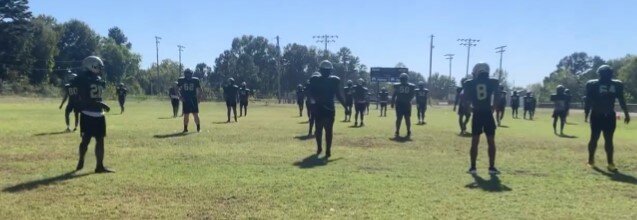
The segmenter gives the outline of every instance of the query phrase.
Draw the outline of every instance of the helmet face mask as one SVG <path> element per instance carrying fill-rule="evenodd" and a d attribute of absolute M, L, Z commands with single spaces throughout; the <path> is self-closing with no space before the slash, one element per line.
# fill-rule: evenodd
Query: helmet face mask
<path fill-rule="evenodd" d="M 187 78 L 192 78 L 193 74 L 193 71 L 191 69 L 187 68 L 188 69 L 184 70 L 184 77 Z"/>
<path fill-rule="evenodd" d="M 350 80 L 348 80 L 347 83 L 348 86 L 352 86 L 353 84 L 354 83 Z"/>
<path fill-rule="evenodd" d="M 423 81 L 419 81 L 418 83 L 419 87 L 424 88 L 425 84 L 425 82 Z"/>
<path fill-rule="evenodd" d="M 233 79 L 232 77 L 228 79 L 228 83 L 231 85 L 234 85 L 235 83 L 234 77 Z"/>
<path fill-rule="evenodd" d="M 104 67 L 104 64 L 100 57 L 94 56 L 87 56 L 82 62 L 82 67 L 86 70 L 96 75 L 101 74 Z"/>
<path fill-rule="evenodd" d="M 401 84 L 407 84 L 409 81 L 409 77 L 407 73 L 402 73 L 399 77 Z"/>
<path fill-rule="evenodd" d="M 326 77 L 327 76 L 331 75 L 333 68 L 333 66 L 331 62 L 327 60 L 323 60 L 319 65 L 319 71 L 321 75 Z"/>
<path fill-rule="evenodd" d="M 565 87 L 562 85 L 558 85 L 556 88 L 556 93 L 559 94 L 563 94 L 565 91 Z"/>
<path fill-rule="evenodd" d="M 248 86 L 247 85 L 247 83 L 246 82 L 242 82 L 241 86 L 244 87 Z"/>
<path fill-rule="evenodd" d="M 359 84 L 357 85 L 363 86 L 365 81 L 361 78 L 359 78 L 357 82 Z"/>

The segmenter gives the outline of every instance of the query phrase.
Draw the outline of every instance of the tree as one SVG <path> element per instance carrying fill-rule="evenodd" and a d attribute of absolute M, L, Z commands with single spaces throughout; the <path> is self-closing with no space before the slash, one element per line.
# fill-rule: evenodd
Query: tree
<path fill-rule="evenodd" d="M 84 22 L 77 20 L 71 20 L 61 25 L 61 31 L 60 39 L 58 43 L 59 54 L 56 58 L 56 69 L 71 69 L 78 70 L 81 65 L 81 61 L 88 56 L 95 54 L 99 44 L 99 36 Z"/>
<path fill-rule="evenodd" d="M 436 72 L 432 75 L 427 84 L 427 88 L 429 89 L 429 96 L 434 99 L 446 99 L 451 92 L 452 92 L 456 85 L 455 79 L 451 78 L 448 76 L 442 75 Z"/>
<path fill-rule="evenodd" d="M 117 44 L 113 39 L 109 38 L 105 38 L 100 41 L 100 45 L 97 52 L 102 59 L 104 63 L 104 71 L 103 76 L 107 82 L 114 83 L 118 83 L 123 81 L 127 77 L 126 74 L 138 71 L 141 60 L 141 56 L 137 54 L 132 53 L 125 45 Z"/>
<path fill-rule="evenodd" d="M 31 45 L 29 39 L 32 38 L 29 20 L 33 17 L 28 6 L 28 0 L 0 0 L 0 60 L 3 64 L 3 68 L 0 68 L 0 79 L 8 79 L 17 78 L 22 73 L 29 73 L 32 66 L 33 60 L 30 53 Z"/>
<path fill-rule="evenodd" d="M 624 89 L 627 96 L 627 99 L 633 102 L 637 101 L 637 56 L 627 56 L 623 65 L 618 69 L 617 74 L 619 79 L 623 81 L 625 85 Z"/>
<path fill-rule="evenodd" d="M 49 82 L 55 83 L 57 78 L 53 76 L 53 69 L 55 65 L 55 56 L 57 56 L 59 52 L 57 47 L 57 43 L 59 39 L 59 34 L 55 29 L 57 25 L 55 18 L 49 16 L 41 15 L 31 21 L 33 29 L 33 36 L 32 41 L 33 47 L 31 53 L 35 60 L 34 65 L 35 68 L 30 72 L 29 77 L 30 83 L 35 84 L 39 84 L 49 80 L 53 80 Z"/>
<path fill-rule="evenodd" d="M 123 32 L 119 27 L 116 26 L 111 28 L 108 31 L 108 37 L 114 40 L 116 44 L 121 45 L 126 45 L 129 50 L 131 48 L 130 43 L 129 43 L 127 38 Z"/>

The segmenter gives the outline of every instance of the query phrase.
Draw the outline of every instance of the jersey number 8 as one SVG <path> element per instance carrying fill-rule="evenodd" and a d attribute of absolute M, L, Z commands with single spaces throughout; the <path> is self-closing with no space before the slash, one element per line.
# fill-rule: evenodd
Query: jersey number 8
<path fill-rule="evenodd" d="M 600 85 L 599 90 L 600 93 L 614 93 L 616 92 L 615 87 L 614 85 L 609 85 L 611 86 L 605 85 Z"/>
<path fill-rule="evenodd" d="M 476 93 L 478 101 L 479 100 L 483 100 L 487 98 L 487 89 L 485 84 L 477 84 L 476 87 L 477 93 Z"/>

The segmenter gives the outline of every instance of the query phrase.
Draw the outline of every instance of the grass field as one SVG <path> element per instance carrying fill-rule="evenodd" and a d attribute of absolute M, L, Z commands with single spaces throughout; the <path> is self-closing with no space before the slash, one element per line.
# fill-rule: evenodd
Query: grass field
<path fill-rule="evenodd" d="M 4 97 L 0 99 L 0 213 L 1 219 L 78 218 L 102 219 L 123 218 L 197 218 L 236 218 L 335 219 L 352 218 L 397 219 L 466 218 L 489 219 L 637 219 L 637 126 L 619 123 L 616 135 L 616 160 L 620 174 L 605 173 L 605 155 L 601 141 L 597 156 L 598 171 L 586 167 L 588 130 L 581 114 L 573 113 L 565 132 L 574 138 L 561 138 L 553 135 L 548 111 L 540 110 L 535 121 L 511 120 L 509 111 L 497 133 L 498 154 L 497 165 L 503 173 L 498 176 L 488 176 L 485 142 L 481 145 L 478 164 L 479 178 L 466 174 L 470 138 L 459 136 L 455 114 L 447 107 L 431 107 L 427 114 L 427 125 L 413 127 L 412 140 L 399 142 L 390 139 L 393 135 L 394 112 L 390 110 L 387 118 L 379 118 L 374 106 L 364 128 L 350 128 L 351 123 L 342 123 L 342 111 L 338 112 L 335 130 L 333 156 L 327 164 L 314 160 L 315 143 L 313 139 L 304 139 L 307 130 L 306 118 L 299 118 L 295 105 L 279 105 L 251 104 L 248 117 L 239 119 L 239 123 L 225 124 L 225 107 L 219 103 L 202 103 L 202 132 L 198 134 L 173 135 L 182 130 L 181 119 L 172 119 L 168 101 L 128 101 L 125 114 L 111 113 L 107 114 L 106 165 L 116 170 L 114 174 L 93 174 L 94 163 L 93 146 L 91 142 L 84 170 L 74 173 L 79 133 L 64 133 L 63 110 L 58 110 L 59 100 Z M 119 112 L 115 101 L 109 101 L 115 112 Z"/>

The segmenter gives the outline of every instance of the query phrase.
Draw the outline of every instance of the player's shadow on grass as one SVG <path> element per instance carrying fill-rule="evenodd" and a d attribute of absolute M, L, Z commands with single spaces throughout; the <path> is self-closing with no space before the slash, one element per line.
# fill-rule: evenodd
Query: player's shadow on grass
<path fill-rule="evenodd" d="M 213 124 L 228 124 L 232 122 L 224 121 L 216 121 L 218 122 L 213 122 Z"/>
<path fill-rule="evenodd" d="M 173 119 L 177 117 L 159 117 L 156 119 L 163 119 L 161 120 L 168 119 Z"/>
<path fill-rule="evenodd" d="M 509 126 L 505 125 L 500 125 L 497 127 L 505 128 L 509 128 Z"/>
<path fill-rule="evenodd" d="M 16 193 L 36 189 L 42 186 L 45 186 L 61 182 L 68 180 L 86 176 L 91 174 L 87 173 L 75 175 L 76 171 L 72 171 L 57 176 L 36 180 L 23 183 L 13 186 L 2 189 L 3 192 Z"/>
<path fill-rule="evenodd" d="M 604 175 L 608 177 L 612 180 L 614 181 L 626 183 L 633 184 L 637 185 L 637 179 L 636 177 L 621 173 L 622 172 L 608 172 L 601 169 L 597 167 L 592 168 L 599 173 Z"/>
<path fill-rule="evenodd" d="M 308 121 L 304 121 L 302 122 L 297 123 L 299 124 L 307 124 L 310 122 Z"/>
<path fill-rule="evenodd" d="M 293 138 L 303 141 L 307 140 L 312 139 L 316 136 L 314 135 L 298 135 L 300 136 L 296 136 Z"/>
<path fill-rule="evenodd" d="M 474 189 L 478 188 L 488 192 L 504 192 L 513 190 L 511 188 L 507 186 L 502 184 L 498 176 L 496 175 L 491 174 L 489 180 L 486 180 L 476 174 L 472 174 L 473 179 L 474 177 L 474 182 L 469 184 L 465 185 L 465 187 L 470 189 Z"/>
<path fill-rule="evenodd" d="M 579 137 L 572 135 L 561 134 L 556 135 L 561 138 L 565 138 L 574 139 Z"/>
<path fill-rule="evenodd" d="M 180 137 L 185 136 L 191 134 L 188 132 L 174 132 L 176 133 L 164 134 L 159 134 L 152 136 L 155 138 L 161 139 L 166 138 Z"/>
<path fill-rule="evenodd" d="M 396 137 L 389 138 L 389 140 L 401 143 L 409 142 L 412 141 L 411 137 L 406 137 L 398 136 L 394 136 Z"/>
<path fill-rule="evenodd" d="M 458 135 L 456 136 L 468 138 L 472 137 L 472 134 L 470 133 L 462 133 L 464 134 L 458 133 L 460 134 L 456 134 Z"/>
<path fill-rule="evenodd" d="M 47 132 L 34 134 L 34 136 L 42 136 L 57 135 L 69 133 L 73 133 L 69 131 L 60 131 L 58 132 Z"/>
<path fill-rule="evenodd" d="M 300 161 L 293 163 L 293 165 L 297 166 L 301 169 L 316 168 L 314 167 L 324 166 L 331 162 L 333 162 L 340 159 L 341 158 L 337 159 L 325 160 L 324 158 L 320 158 L 317 154 L 313 154 L 309 156 Z"/>

